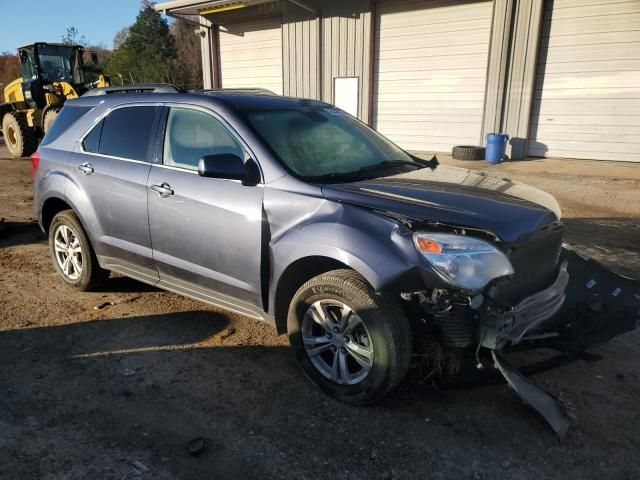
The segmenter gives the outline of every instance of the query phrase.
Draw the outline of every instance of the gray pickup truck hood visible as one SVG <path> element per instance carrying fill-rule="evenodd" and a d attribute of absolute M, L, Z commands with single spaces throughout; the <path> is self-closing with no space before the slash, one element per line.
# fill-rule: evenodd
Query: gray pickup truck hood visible
<path fill-rule="evenodd" d="M 550 194 L 530 186 L 484 173 L 455 167 L 439 166 L 434 169 L 427 168 L 404 174 L 349 183 L 327 184 L 321 188 L 326 198 L 395 214 L 416 221 L 434 222 L 488 231 L 505 241 L 513 241 L 559 219 L 561 215 L 558 203 Z"/>

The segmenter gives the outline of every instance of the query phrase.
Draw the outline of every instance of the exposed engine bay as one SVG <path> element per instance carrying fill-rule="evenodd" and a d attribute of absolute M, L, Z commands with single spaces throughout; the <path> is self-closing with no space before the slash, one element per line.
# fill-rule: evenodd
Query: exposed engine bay
<path fill-rule="evenodd" d="M 558 265 L 554 270 L 555 278 L 543 289 L 522 299 L 512 293 L 518 289 L 511 287 L 506 295 L 499 284 L 490 286 L 483 292 L 472 295 L 456 289 L 434 289 L 402 294 L 402 298 L 408 303 L 414 323 L 416 363 L 422 367 L 427 377 L 454 377 L 463 370 L 475 370 L 486 378 L 488 374 L 500 374 L 521 399 L 541 415 L 562 440 L 567 432 L 570 422 L 555 399 L 527 379 L 525 375 L 535 373 L 578 359 L 592 360 L 603 358 L 587 351 L 623 333 L 640 328 L 640 282 L 614 273 L 595 261 L 586 259 L 567 247 L 560 250 Z M 512 352 L 532 350 L 540 348 L 551 349 L 558 355 L 540 365 L 532 365 L 518 370 L 510 365 L 506 357 Z M 505 297 L 519 300 L 510 306 Z"/>

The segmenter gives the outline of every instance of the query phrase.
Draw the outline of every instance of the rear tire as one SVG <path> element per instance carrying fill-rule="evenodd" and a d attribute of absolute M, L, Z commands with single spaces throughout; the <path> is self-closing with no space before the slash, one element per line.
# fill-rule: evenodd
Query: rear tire
<path fill-rule="evenodd" d="M 353 404 L 367 404 L 379 400 L 400 383 L 408 369 L 412 352 L 412 332 L 407 318 L 402 308 L 392 295 L 376 293 L 364 278 L 354 271 L 345 269 L 327 272 L 308 281 L 297 291 L 291 302 L 288 315 L 288 335 L 295 358 L 306 376 L 324 392 L 342 401 Z M 319 321 L 324 313 L 325 322 Z"/>
<path fill-rule="evenodd" d="M 3 117 L 2 126 L 2 130 L 6 145 L 13 158 L 26 157 L 30 156 L 37 148 L 38 143 L 36 133 L 34 129 L 28 126 L 25 114 L 18 112 L 12 112 L 7 114 Z"/>
<path fill-rule="evenodd" d="M 109 276 L 109 271 L 101 268 L 88 238 L 78 218 L 72 210 L 65 210 L 54 216 L 49 231 L 49 245 L 54 267 L 58 273 L 67 284 L 81 291 L 91 290 L 104 282 Z"/>
<path fill-rule="evenodd" d="M 44 116 L 43 123 L 43 130 L 45 134 L 46 134 L 50 127 L 53 122 L 57 116 L 60 109 L 58 108 L 52 108 L 47 111 Z"/>

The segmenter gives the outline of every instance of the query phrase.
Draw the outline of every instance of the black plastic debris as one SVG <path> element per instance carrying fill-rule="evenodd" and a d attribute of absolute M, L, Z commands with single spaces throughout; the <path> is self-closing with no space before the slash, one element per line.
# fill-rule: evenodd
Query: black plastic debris
<path fill-rule="evenodd" d="M 496 367 L 504 377 L 509 385 L 523 401 L 541 415 L 554 431 L 561 442 L 566 435 L 570 424 L 569 420 L 556 400 L 543 390 L 532 383 L 510 365 L 494 351 L 492 351 L 493 360 Z"/>

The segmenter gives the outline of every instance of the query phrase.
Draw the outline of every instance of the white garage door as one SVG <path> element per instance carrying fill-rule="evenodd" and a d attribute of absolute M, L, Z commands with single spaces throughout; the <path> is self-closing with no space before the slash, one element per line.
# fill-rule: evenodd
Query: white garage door
<path fill-rule="evenodd" d="M 278 94 L 283 94 L 282 45 L 282 36 L 279 18 L 263 20 L 226 25 L 220 28 L 220 59 L 222 88 L 266 88 Z"/>
<path fill-rule="evenodd" d="M 586 2 L 582 0 L 556 0 L 548 3 L 543 25 L 536 94 L 533 109 L 529 154 L 535 156 L 544 156 L 629 161 L 640 161 L 640 1 L 603 0 Z"/>
<path fill-rule="evenodd" d="M 406 149 L 428 151 L 451 151 L 452 146 L 468 144 L 477 145 L 481 140 L 481 133 L 487 62 L 492 14 L 492 2 L 411 1 L 399 2 L 379 3 L 376 37 L 374 124 L 376 129 Z"/>

